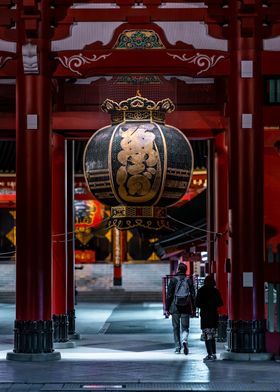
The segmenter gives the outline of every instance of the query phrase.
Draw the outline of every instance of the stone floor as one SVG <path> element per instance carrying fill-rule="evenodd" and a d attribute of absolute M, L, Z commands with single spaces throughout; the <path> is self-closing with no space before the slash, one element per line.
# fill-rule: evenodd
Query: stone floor
<path fill-rule="evenodd" d="M 161 303 L 145 303 L 131 304 L 127 303 L 111 304 L 81 303 L 76 306 L 76 328 L 80 335 L 80 339 L 75 341 L 75 348 L 57 349 L 61 354 L 61 360 L 50 362 L 19 362 L 6 360 L 6 354 L 13 350 L 13 324 L 15 316 L 15 306 L 10 304 L 0 304 L 0 391 L 10 392 L 45 391 L 208 391 L 261 391 L 265 392 L 280 391 L 280 363 L 276 361 L 227 361 L 219 359 L 214 362 L 204 363 L 205 350 L 204 343 L 200 339 L 199 319 L 191 319 L 190 352 L 188 356 L 174 354 L 171 320 L 163 316 Z M 225 352 L 223 343 L 218 343 L 218 354 Z"/>

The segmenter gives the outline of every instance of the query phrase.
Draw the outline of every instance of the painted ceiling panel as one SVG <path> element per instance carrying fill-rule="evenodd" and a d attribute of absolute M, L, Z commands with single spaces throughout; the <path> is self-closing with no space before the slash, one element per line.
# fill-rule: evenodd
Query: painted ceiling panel
<path fill-rule="evenodd" d="M 6 51 L 15 53 L 16 51 L 16 43 L 5 41 L 1 39 L 0 40 L 0 51 Z"/>
<path fill-rule="evenodd" d="M 177 22 L 157 22 L 157 25 L 161 27 L 165 32 L 167 40 L 172 44 L 181 41 L 194 46 L 197 49 L 207 49 L 227 51 L 228 47 L 227 40 L 219 39 L 214 38 L 208 35 L 208 30 L 207 25 L 202 22 Z M 80 22 L 73 25 L 71 29 L 71 36 L 62 40 L 52 42 L 52 51 L 69 50 L 80 50 L 86 45 L 97 41 L 101 41 L 105 45 L 109 43 L 115 29 L 123 23 L 121 22 Z M 83 9 L 115 9 L 120 7 L 113 3 L 76 3 L 70 8 Z M 158 7 L 161 8 L 208 8 L 203 2 L 198 3 L 180 2 L 182 3 L 168 2 Z M 264 50 L 271 51 L 279 51 L 280 47 L 280 36 L 273 38 L 263 40 Z M 14 53 L 16 52 L 16 43 L 5 41 L 0 39 L 0 51 L 8 51 Z M 134 7 L 145 7 L 141 2 Z"/>
<path fill-rule="evenodd" d="M 194 46 L 197 49 L 209 49 L 216 50 L 227 51 L 227 40 L 213 38 L 207 34 L 207 25 L 201 22 L 156 22 L 165 32 L 167 40 L 172 44 L 175 44 L 178 40 Z"/>
<path fill-rule="evenodd" d="M 82 49 L 86 45 L 97 41 L 101 41 L 104 45 L 108 44 L 112 37 L 113 33 L 116 28 L 122 24 L 121 22 L 110 22 L 106 23 L 102 22 L 79 22 L 72 27 L 71 32 L 71 36 L 65 39 L 57 41 L 52 41 L 52 50 L 55 51 L 69 50 Z"/>
<path fill-rule="evenodd" d="M 279 51 L 280 49 L 280 36 L 277 36 L 277 37 L 269 39 L 267 39 L 263 40 L 263 44 L 264 50 L 269 51 Z"/>
<path fill-rule="evenodd" d="M 111 3 L 74 3 L 70 8 L 88 9 L 99 8 L 121 8 L 115 4 L 113 2 Z M 186 3 L 178 2 L 180 3 L 171 2 L 169 3 L 167 2 L 160 5 L 159 8 L 209 8 L 203 2 L 199 3 Z M 135 5 L 137 7 L 145 8 L 147 7 L 140 2 Z"/>
<path fill-rule="evenodd" d="M 105 9 L 103 8 L 113 9 L 120 8 L 119 6 L 113 3 L 81 3 L 79 4 L 75 4 L 69 8 L 84 9 Z"/>
<path fill-rule="evenodd" d="M 159 8 L 209 8 L 203 3 L 165 3 L 161 5 L 160 4 Z"/>
<path fill-rule="evenodd" d="M 209 49 L 227 51 L 227 41 L 210 37 L 207 33 L 207 27 L 204 23 L 198 22 L 160 22 L 155 23 L 162 28 L 165 32 L 167 40 L 172 44 L 175 44 L 178 40 L 194 46 L 197 49 Z M 80 22 L 72 26 L 71 37 L 58 41 L 54 41 L 52 44 L 52 51 L 83 49 L 82 48 L 86 45 L 96 41 L 101 41 L 105 45 L 109 42 L 115 29 L 123 23 L 119 22 L 109 22 L 105 24 L 104 22 L 96 22 L 92 23 L 88 22 Z"/>

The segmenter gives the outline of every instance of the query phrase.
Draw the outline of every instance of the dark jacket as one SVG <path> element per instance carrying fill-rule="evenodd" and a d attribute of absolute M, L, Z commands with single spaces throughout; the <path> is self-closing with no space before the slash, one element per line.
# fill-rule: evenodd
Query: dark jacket
<path fill-rule="evenodd" d="M 218 320 L 219 316 L 218 311 L 218 307 L 222 306 L 223 302 L 219 291 L 216 287 L 204 285 L 198 290 L 195 303 L 196 303 L 196 307 L 200 308 L 201 325 L 201 329 L 210 328 L 218 328 Z"/>
<path fill-rule="evenodd" d="M 190 291 L 192 303 L 193 310 L 192 313 L 186 312 L 184 312 L 184 309 L 178 309 L 176 305 L 174 303 L 174 298 L 175 290 L 178 280 L 179 279 L 183 279 L 187 276 L 183 273 L 177 272 L 174 277 L 170 280 L 167 290 L 166 305 L 166 310 L 172 314 L 173 313 L 184 313 L 191 314 L 191 315 L 195 313 L 195 292 L 192 280 L 188 277 L 188 282 L 190 287 Z"/>

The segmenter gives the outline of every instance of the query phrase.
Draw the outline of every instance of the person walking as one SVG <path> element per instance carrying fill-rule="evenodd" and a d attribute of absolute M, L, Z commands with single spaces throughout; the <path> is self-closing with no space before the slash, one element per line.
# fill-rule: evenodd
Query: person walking
<path fill-rule="evenodd" d="M 219 290 L 215 287 L 216 283 L 212 275 L 207 275 L 204 281 L 204 285 L 197 291 L 196 299 L 195 303 L 196 307 L 200 308 L 200 323 L 207 352 L 207 356 L 202 360 L 207 361 L 211 361 L 216 360 L 216 336 L 217 332 L 219 315 L 217 309 L 223 305 L 223 301 Z"/>
<path fill-rule="evenodd" d="M 182 347 L 185 355 L 189 354 L 188 340 L 190 321 L 190 316 L 195 316 L 195 292 L 192 280 L 186 277 L 187 267 L 184 263 L 179 263 L 175 276 L 170 281 L 167 288 L 166 307 L 166 314 L 168 317 L 171 313 L 175 347 L 175 353 L 180 355 Z M 185 296 L 187 300 L 187 304 L 180 305 L 178 298 L 180 289 L 182 293 L 185 289 Z M 178 296 L 175 294 L 178 293 Z"/>

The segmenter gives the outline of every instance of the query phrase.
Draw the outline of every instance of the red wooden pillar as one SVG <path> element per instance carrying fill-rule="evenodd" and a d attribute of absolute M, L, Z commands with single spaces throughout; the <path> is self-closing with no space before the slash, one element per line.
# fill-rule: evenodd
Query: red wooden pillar
<path fill-rule="evenodd" d="M 76 332 L 75 317 L 75 282 L 74 278 L 75 274 L 75 258 L 74 254 L 75 248 L 75 238 L 74 215 L 74 145 L 75 141 L 67 141 L 67 160 L 66 164 L 67 176 L 67 197 L 66 195 L 67 203 L 67 312 L 69 324 L 68 334 L 69 338 L 74 339 L 79 339 L 81 335 Z"/>
<path fill-rule="evenodd" d="M 227 149 L 225 143 L 225 133 L 222 133 L 216 136 L 214 144 L 215 144 L 215 161 L 214 165 L 215 175 L 214 195 L 215 201 L 214 200 L 215 218 L 215 232 L 217 233 L 214 244 L 214 255 L 216 270 L 216 282 L 222 296 L 224 304 L 219 310 L 220 315 L 219 317 L 218 340 L 221 341 L 226 341 L 226 334 L 228 314 L 228 305 L 227 303 L 228 291 L 226 265 L 226 260 L 228 256 L 228 174 L 228 160 Z"/>
<path fill-rule="evenodd" d="M 53 248 L 53 309 L 54 331 L 54 341 L 57 343 L 69 343 L 68 332 L 67 297 L 67 236 L 66 213 L 66 202 L 65 198 L 66 192 L 66 168 L 65 164 L 66 160 L 66 143 L 63 135 L 53 134 L 53 148 L 52 171 L 53 186 L 52 191 L 52 216 L 53 222 L 52 226 Z"/>
<path fill-rule="evenodd" d="M 264 287 L 263 274 L 264 252 L 263 191 L 263 138 L 262 93 L 261 60 L 262 40 L 260 36 L 262 29 L 260 2 L 255 2 L 251 8 L 252 14 L 247 13 L 246 20 L 242 18 L 242 2 L 235 1 L 229 2 L 230 26 L 229 48 L 231 61 L 230 65 L 229 94 L 230 112 L 229 163 L 229 233 L 230 237 L 229 250 L 230 265 L 229 294 L 229 320 L 228 347 L 231 352 L 246 353 L 256 353 L 265 351 L 265 335 L 266 323 L 264 317 Z"/>
<path fill-rule="evenodd" d="M 214 198 L 214 183 L 215 179 L 214 162 L 214 144 L 213 140 L 208 140 L 207 144 L 208 144 L 207 169 L 207 257 L 208 259 L 206 264 L 205 262 L 205 269 L 207 273 L 214 273 L 215 266 L 214 265 L 214 237 L 215 239 L 214 230 L 214 220 L 215 212 L 214 207 L 215 209 Z"/>
<path fill-rule="evenodd" d="M 50 43 L 46 37 L 49 26 L 49 19 L 47 10 L 41 10 L 42 15 L 39 31 L 40 40 L 23 48 L 25 32 L 22 20 L 17 23 L 18 35 L 18 50 L 16 92 L 16 167 L 17 179 L 16 183 L 17 201 L 17 250 L 16 273 L 16 310 L 14 352 L 7 353 L 7 359 L 20 361 L 53 360 L 60 359 L 60 353 L 53 351 L 53 328 L 51 303 L 52 303 L 51 281 L 52 259 L 51 229 L 52 189 L 51 150 L 51 80 L 49 59 Z M 28 52 L 36 53 L 38 59 L 37 64 L 32 61 L 33 67 L 30 67 Z M 18 13 L 22 5 L 18 3 Z"/>

